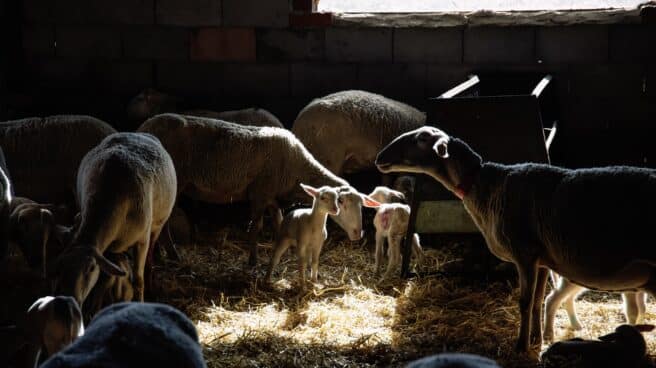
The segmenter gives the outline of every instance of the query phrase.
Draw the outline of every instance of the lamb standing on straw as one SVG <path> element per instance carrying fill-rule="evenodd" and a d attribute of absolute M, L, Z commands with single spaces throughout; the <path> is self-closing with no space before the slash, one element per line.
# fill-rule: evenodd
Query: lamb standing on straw
<path fill-rule="evenodd" d="M 328 214 L 335 216 L 339 213 L 338 199 L 339 195 L 336 188 L 325 186 L 318 189 L 304 184 L 300 184 L 304 191 L 313 197 L 312 208 L 298 209 L 291 212 L 285 216 L 281 224 L 279 235 L 274 248 L 274 253 L 266 277 L 266 283 L 270 282 L 273 270 L 278 264 L 283 253 L 291 246 L 295 246 L 298 259 L 300 288 L 303 293 L 306 289 L 306 265 L 311 264 L 311 282 L 317 282 L 319 257 L 324 242 L 327 237 L 326 222 Z"/>

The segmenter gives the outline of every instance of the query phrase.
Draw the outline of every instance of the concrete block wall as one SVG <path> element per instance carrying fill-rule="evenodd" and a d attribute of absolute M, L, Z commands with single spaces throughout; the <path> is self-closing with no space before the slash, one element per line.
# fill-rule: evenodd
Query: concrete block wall
<path fill-rule="evenodd" d="M 556 142 L 554 161 L 569 166 L 585 166 L 612 163 L 640 163 L 651 144 L 646 138 L 656 130 L 656 27 L 652 24 L 623 24 L 555 26 L 404 28 L 382 27 L 334 27 L 332 14 L 312 13 L 313 0 L 119 0 L 112 2 L 80 0 L 22 0 L 15 15 L 20 21 L 19 65 L 10 72 L 9 89 L 16 102 L 4 117 L 70 112 L 91 113 L 127 130 L 124 113 L 127 102 L 142 89 L 150 86 L 183 97 L 195 107 L 222 110 L 258 105 L 271 110 L 289 127 L 300 109 L 312 99 L 339 90 L 357 88 L 378 92 L 426 109 L 428 100 L 464 80 L 469 73 L 479 71 L 530 72 L 554 74 L 562 130 Z"/>

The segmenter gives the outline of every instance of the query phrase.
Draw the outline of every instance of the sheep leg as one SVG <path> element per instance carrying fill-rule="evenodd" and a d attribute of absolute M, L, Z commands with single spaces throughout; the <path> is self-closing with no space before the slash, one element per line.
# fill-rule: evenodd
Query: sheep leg
<path fill-rule="evenodd" d="M 309 260 L 308 257 L 308 244 L 299 243 L 297 247 L 297 257 L 299 272 L 299 287 L 302 294 L 306 291 L 306 268 Z"/>
<path fill-rule="evenodd" d="M 623 301 L 624 307 L 624 312 L 627 323 L 633 325 L 641 323 L 645 311 L 644 296 L 644 292 L 627 292 L 622 294 Z"/>
<path fill-rule="evenodd" d="M 389 236 L 388 239 L 388 249 L 387 253 L 388 257 L 388 263 L 386 271 L 384 275 L 383 274 L 383 279 L 387 279 L 392 273 L 395 268 L 399 265 L 400 261 L 400 257 L 401 249 L 400 245 L 401 243 L 402 237 L 396 236 Z"/>
<path fill-rule="evenodd" d="M 565 278 L 561 277 L 558 284 L 547 297 L 545 301 L 545 326 L 544 337 L 545 341 L 553 341 L 554 333 L 554 319 L 557 310 L 564 301 L 565 303 L 565 307 L 573 329 L 577 330 L 582 328 L 581 327 L 576 314 L 575 305 L 576 296 L 585 288 L 570 282 Z"/>
<path fill-rule="evenodd" d="M 635 322 L 636 324 L 640 324 L 644 323 L 644 318 L 646 311 L 646 301 L 647 295 L 646 293 L 641 291 L 636 293 L 636 303 L 638 307 L 638 315 Z"/>
<path fill-rule="evenodd" d="M 280 226 L 282 222 L 283 218 L 282 212 L 279 206 L 275 203 L 268 206 L 268 210 L 271 217 L 273 223 L 273 227 L 275 236 L 279 234 L 280 230 Z"/>
<path fill-rule="evenodd" d="M 375 237 L 376 244 L 375 251 L 375 273 L 377 277 L 380 273 L 380 266 L 381 266 L 384 255 L 384 248 L 385 238 L 382 234 L 381 232 L 377 231 Z"/>
<path fill-rule="evenodd" d="M 251 266 L 257 266 L 257 252 L 258 254 L 257 245 L 258 247 L 257 240 L 263 226 L 263 210 L 260 206 L 254 205 L 252 209 L 252 213 L 250 226 L 248 231 L 249 243 L 250 254 L 249 255 L 248 264 Z M 253 204 L 257 201 L 252 201 Z"/>
<path fill-rule="evenodd" d="M 318 282 L 318 280 L 319 260 L 322 246 L 322 242 L 318 242 L 320 243 L 316 244 L 312 247 L 311 274 L 311 280 L 314 284 Z"/>
<path fill-rule="evenodd" d="M 145 267 L 145 277 L 146 285 L 149 290 L 152 290 L 153 282 L 153 278 L 154 250 L 156 246 L 161 230 L 161 228 L 151 232 L 149 240 L 149 244 Z M 179 260 L 179 254 L 178 257 Z"/>
<path fill-rule="evenodd" d="M 148 255 L 150 246 L 149 242 L 150 232 L 148 232 L 147 238 L 140 242 L 135 245 L 134 272 L 134 287 L 135 293 L 139 301 L 144 302 L 144 272 L 146 264 L 146 259 Z"/>
<path fill-rule="evenodd" d="M 270 283 L 272 275 L 274 269 L 279 263 L 281 257 L 284 253 L 290 246 L 292 242 L 287 238 L 283 238 L 285 239 L 277 240 L 276 244 L 272 258 L 265 279 L 266 283 Z"/>
<path fill-rule="evenodd" d="M 421 246 L 419 237 L 420 236 L 416 233 L 413 234 L 412 244 L 412 248 L 413 254 L 416 260 L 416 264 L 419 265 L 423 264 L 425 256 L 425 255 Z"/>
<path fill-rule="evenodd" d="M 526 265 L 518 263 L 516 265 L 519 277 L 520 294 L 519 303 L 519 307 L 521 315 L 520 328 L 516 349 L 519 352 L 529 352 L 530 346 L 529 341 L 531 329 L 531 324 L 532 320 L 531 316 L 533 308 L 534 298 L 537 284 L 538 268 L 536 262 L 534 261 Z"/>
<path fill-rule="evenodd" d="M 547 268 L 541 267 L 538 271 L 533 307 L 532 316 L 531 339 L 531 345 L 541 347 L 543 339 L 542 336 L 542 311 L 549 271 Z"/>

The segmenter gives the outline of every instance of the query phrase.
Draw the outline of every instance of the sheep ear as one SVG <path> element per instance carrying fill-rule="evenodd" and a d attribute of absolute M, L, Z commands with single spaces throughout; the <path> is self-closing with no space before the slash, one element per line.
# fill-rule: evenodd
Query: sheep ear
<path fill-rule="evenodd" d="M 99 266 L 102 271 L 109 275 L 118 276 L 126 276 L 126 272 L 117 265 L 112 262 L 102 255 L 98 250 L 94 248 L 94 257 L 98 263 Z"/>
<path fill-rule="evenodd" d="M 363 203 L 364 206 L 370 208 L 377 208 L 381 206 L 381 203 L 366 195 L 362 195 Z"/>
<path fill-rule="evenodd" d="M 315 188 L 311 186 L 301 183 L 300 184 L 300 185 L 306 193 L 313 197 L 317 197 L 318 195 L 318 189 Z"/>
<path fill-rule="evenodd" d="M 449 141 L 448 137 L 443 137 L 438 139 L 436 143 L 434 144 L 433 149 L 437 154 L 439 157 L 443 158 L 447 158 L 449 157 L 448 148 L 448 141 Z"/>
<path fill-rule="evenodd" d="M 641 332 L 649 332 L 653 330 L 654 330 L 655 326 L 654 325 L 646 324 L 637 324 L 639 325 L 634 325 L 634 328 Z"/>

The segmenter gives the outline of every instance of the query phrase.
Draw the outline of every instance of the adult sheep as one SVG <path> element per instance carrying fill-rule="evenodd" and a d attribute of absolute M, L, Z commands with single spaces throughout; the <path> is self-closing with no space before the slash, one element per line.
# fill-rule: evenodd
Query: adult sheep
<path fill-rule="evenodd" d="M 194 199 L 219 204 L 223 204 L 246 200 L 250 201 L 252 226 L 249 231 L 250 249 L 249 264 L 255 265 L 257 261 L 256 239 L 262 227 L 263 214 L 268 208 L 275 216 L 276 228 L 282 220 L 278 200 L 291 198 L 306 202 L 308 197 L 300 188 L 300 182 L 316 187 L 327 185 L 340 188 L 340 214 L 332 218 L 345 230 L 351 240 L 359 240 L 362 235 L 362 205 L 374 205 L 374 201 L 349 187 L 347 182 L 330 172 L 318 162 L 314 158 L 294 135 L 285 129 L 266 127 L 243 126 L 218 120 L 173 114 L 162 114 L 149 119 L 139 128 L 140 132 L 150 133 L 158 137 L 173 159 L 178 174 L 178 192 L 186 194 Z"/>
<path fill-rule="evenodd" d="M 348 90 L 328 95 L 310 102 L 299 114 L 294 123 L 292 131 L 321 164 L 336 175 L 347 174 L 374 168 L 374 163 L 377 153 L 388 143 L 401 134 L 424 125 L 426 118 L 425 114 L 406 104 L 373 93 L 356 90 Z"/>
<path fill-rule="evenodd" d="M 0 123 L 0 146 L 4 151 L 16 195 L 29 198 L 37 202 L 74 205 L 75 181 L 78 167 L 84 155 L 104 138 L 117 131 L 106 123 L 93 117 L 80 115 L 59 115 L 42 118 L 29 118 L 4 122 Z"/>
<path fill-rule="evenodd" d="M 144 271 L 146 260 L 173 208 L 176 194 L 176 177 L 172 159 L 156 138 L 145 133 L 115 133 L 106 138 L 86 155 L 80 165 L 77 178 L 77 195 L 81 210 L 80 223 L 69 248 L 57 259 L 51 271 L 55 278 L 56 291 L 60 294 L 74 296 L 81 306 L 98 279 L 100 270 L 111 275 L 125 276 L 125 272 L 104 256 L 104 252 L 123 253 L 134 247 L 134 294 L 138 300 L 144 301 Z"/>
<path fill-rule="evenodd" d="M 542 342 L 541 319 L 542 305 L 549 268 L 577 284 L 593 289 L 619 292 L 636 291 L 656 292 L 656 250 L 652 228 L 656 220 L 656 171 L 632 167 L 613 167 L 573 170 L 540 164 L 524 164 L 508 165 L 486 162 L 463 141 L 433 127 L 424 127 L 401 135 L 380 152 L 375 163 L 382 172 L 407 172 L 424 173 L 431 176 L 460 198 L 484 237 L 491 252 L 501 259 L 514 263 L 519 274 L 521 323 L 517 347 L 521 351 L 528 351 L 531 343 L 538 344 Z"/>
<path fill-rule="evenodd" d="M 228 121 L 234 123 L 243 125 L 266 126 L 285 128 L 277 117 L 265 109 L 252 107 L 239 110 L 234 110 L 218 112 L 210 110 L 202 109 L 185 110 L 180 108 L 183 104 L 181 99 L 161 92 L 151 88 L 148 88 L 132 99 L 129 104 L 127 109 L 128 119 L 134 121 L 141 123 L 147 119 L 162 113 L 173 113 L 178 112 L 185 115 L 204 117 Z"/>

